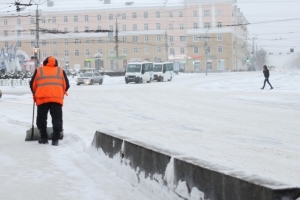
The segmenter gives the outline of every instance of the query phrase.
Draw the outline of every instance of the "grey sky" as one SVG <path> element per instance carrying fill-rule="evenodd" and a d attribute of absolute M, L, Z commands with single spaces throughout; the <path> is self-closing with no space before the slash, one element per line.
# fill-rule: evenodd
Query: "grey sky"
<path fill-rule="evenodd" d="M 270 23 L 262 23 L 258 24 L 248 25 L 249 35 L 249 39 L 256 37 L 255 43 L 256 41 L 258 48 L 262 47 L 267 51 L 276 53 L 280 52 L 285 53 L 289 52 L 290 48 L 294 47 L 296 52 L 300 52 L 300 14 L 299 10 L 300 6 L 300 0 L 288 0 L 284 1 L 272 0 L 256 0 L 252 1 L 248 0 L 237 0 L 237 4 L 245 16 L 249 23 L 254 23 L 270 21 L 290 19 L 296 19 Z"/>

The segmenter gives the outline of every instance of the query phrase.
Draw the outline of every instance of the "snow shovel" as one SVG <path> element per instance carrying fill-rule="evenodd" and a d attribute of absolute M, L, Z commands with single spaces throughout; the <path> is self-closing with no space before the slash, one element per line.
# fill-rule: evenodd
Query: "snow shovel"
<path fill-rule="evenodd" d="M 35 102 L 33 102 L 33 111 L 32 124 L 32 128 L 30 128 L 30 129 L 26 131 L 26 136 L 25 141 L 36 141 L 40 139 L 40 132 L 38 128 L 34 128 L 34 114 L 35 106 Z M 53 128 L 51 127 L 47 127 L 48 139 L 51 140 L 52 140 Z M 63 139 L 63 130 L 60 134 L 60 135 L 59 139 Z"/>

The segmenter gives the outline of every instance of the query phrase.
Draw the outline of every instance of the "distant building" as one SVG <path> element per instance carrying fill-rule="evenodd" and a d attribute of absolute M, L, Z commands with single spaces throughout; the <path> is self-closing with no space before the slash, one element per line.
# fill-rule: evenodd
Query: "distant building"
<path fill-rule="evenodd" d="M 39 38 L 38 45 L 40 52 L 40 60 L 43 61 L 46 57 L 51 55 L 57 57 L 60 67 L 71 68 L 89 68 L 119 70 L 126 68 L 126 64 L 131 61 L 140 61 L 144 60 L 155 61 L 176 61 L 180 63 L 181 70 L 190 71 L 196 71 L 205 70 L 205 60 L 208 70 L 246 70 L 247 66 L 245 62 L 248 53 L 247 46 L 247 20 L 235 5 L 235 0 L 214 0 L 210 1 L 204 0 L 170 0 L 165 2 L 156 0 L 147 3 L 143 0 L 139 0 L 132 2 L 121 3 L 117 0 L 105 1 L 88 0 L 82 1 L 74 1 L 58 0 L 56 1 L 48 1 L 38 7 L 39 12 L 38 23 L 36 21 L 36 5 L 31 6 L 18 13 L 19 17 L 12 17 L 5 13 L 0 14 L 1 19 L 0 46 L 4 50 L 20 41 L 18 51 L 23 52 L 21 62 L 26 62 L 33 54 L 33 48 L 37 46 L 36 38 Z M 39 24 L 38 35 L 36 29 L 36 24 Z M 108 34 L 107 30 L 114 31 Z"/>

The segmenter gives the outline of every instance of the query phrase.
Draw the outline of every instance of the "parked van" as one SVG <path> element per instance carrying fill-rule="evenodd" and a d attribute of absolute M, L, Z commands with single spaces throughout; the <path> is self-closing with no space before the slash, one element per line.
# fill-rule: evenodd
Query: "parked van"
<path fill-rule="evenodd" d="M 153 63 L 151 62 L 132 62 L 127 64 L 127 67 L 125 75 L 125 80 L 126 84 L 130 82 L 141 83 L 145 82 L 150 83 L 153 79 Z"/>
<path fill-rule="evenodd" d="M 163 62 L 159 63 L 154 63 L 153 72 L 154 73 L 153 80 L 156 80 L 160 82 L 163 81 L 171 81 L 173 77 L 174 74 L 173 69 L 173 63 L 171 62 Z"/>

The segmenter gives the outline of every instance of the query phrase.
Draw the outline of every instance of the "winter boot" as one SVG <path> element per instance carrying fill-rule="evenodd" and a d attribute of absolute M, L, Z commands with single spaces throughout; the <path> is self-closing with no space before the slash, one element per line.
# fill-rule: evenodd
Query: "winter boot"
<path fill-rule="evenodd" d="M 38 141 L 39 144 L 48 144 L 48 136 L 47 132 L 43 131 L 41 131 L 40 134 L 41 137 L 40 138 Z"/>
<path fill-rule="evenodd" d="M 55 131 L 52 135 L 52 143 L 50 143 L 54 146 L 58 146 L 59 144 L 59 140 L 58 142 L 60 134 L 61 133 L 55 133 Z"/>

